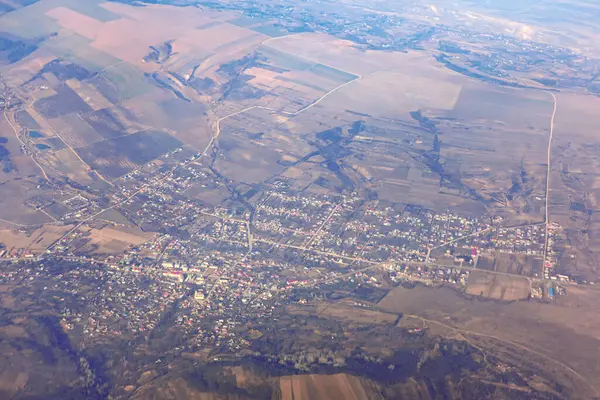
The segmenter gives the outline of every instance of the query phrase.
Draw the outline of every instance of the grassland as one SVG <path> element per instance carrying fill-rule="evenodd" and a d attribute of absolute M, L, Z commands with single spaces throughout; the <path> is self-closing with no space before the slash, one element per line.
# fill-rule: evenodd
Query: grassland
<path fill-rule="evenodd" d="M 314 307 L 288 307 L 287 311 L 292 315 L 307 315 L 316 314 L 324 317 L 346 322 L 350 323 L 365 324 L 380 324 L 385 325 L 394 324 L 398 319 L 398 315 L 369 309 L 359 309 L 348 304 L 336 303 L 326 303 L 324 304 L 318 304 Z"/>

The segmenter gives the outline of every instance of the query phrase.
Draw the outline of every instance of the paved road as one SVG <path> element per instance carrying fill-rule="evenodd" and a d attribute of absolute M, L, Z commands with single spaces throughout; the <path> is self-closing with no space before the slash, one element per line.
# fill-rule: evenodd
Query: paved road
<path fill-rule="evenodd" d="M 310 238 L 304 247 L 304 249 L 308 249 L 312 243 L 318 236 L 323 229 L 333 216 L 335 212 L 339 207 L 341 205 L 337 204 L 332 210 L 321 225 L 314 234 Z"/>
<path fill-rule="evenodd" d="M 70 230 L 67 232 L 54 242 L 48 246 L 47 250 L 50 250 L 55 244 L 59 242 L 64 238 L 74 232 L 85 223 L 92 220 L 107 211 L 115 208 L 129 201 L 139 194 L 148 189 L 153 185 L 159 184 L 163 182 L 171 176 L 171 175 L 168 171 L 164 176 L 156 181 L 150 182 L 144 185 L 139 189 L 129 196 L 123 200 L 108 207 L 103 209 L 96 213 L 83 220 Z M 183 164 L 184 167 L 194 163 L 205 155 L 211 147 L 214 142 L 215 137 L 213 136 L 204 150 L 199 157 L 195 157 L 191 160 Z"/>
<path fill-rule="evenodd" d="M 550 127 L 548 144 L 547 153 L 547 168 L 546 179 L 545 202 L 545 238 L 543 258 L 544 269 L 545 267 L 547 258 L 548 246 L 549 217 L 549 191 L 550 187 L 551 165 L 551 150 L 553 137 L 554 127 L 555 118 L 557 109 L 557 99 L 554 93 L 550 92 L 546 92 L 551 95 L 554 101 L 552 117 L 551 116 Z"/>
<path fill-rule="evenodd" d="M 494 228 L 492 227 L 486 229 L 471 233 L 471 234 L 454 239 L 433 247 L 429 248 L 426 256 L 426 260 L 425 263 L 428 263 L 429 261 L 431 251 L 440 248 L 444 247 L 448 245 L 465 239 L 471 237 L 480 235 L 488 232 L 492 230 Z"/>

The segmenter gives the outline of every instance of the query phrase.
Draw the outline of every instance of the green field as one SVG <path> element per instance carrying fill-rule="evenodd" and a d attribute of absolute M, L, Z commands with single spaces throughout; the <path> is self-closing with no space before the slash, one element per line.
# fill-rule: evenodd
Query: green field
<path fill-rule="evenodd" d="M 358 78 L 358 76 L 321 64 L 314 64 L 309 70 L 314 73 L 322 77 L 338 82 L 344 83 Z"/>
<path fill-rule="evenodd" d="M 267 46 L 263 46 L 259 49 L 258 53 L 263 56 L 267 58 L 270 64 L 281 68 L 293 70 L 307 70 L 311 68 L 314 64 L 299 57 L 278 50 Z"/>

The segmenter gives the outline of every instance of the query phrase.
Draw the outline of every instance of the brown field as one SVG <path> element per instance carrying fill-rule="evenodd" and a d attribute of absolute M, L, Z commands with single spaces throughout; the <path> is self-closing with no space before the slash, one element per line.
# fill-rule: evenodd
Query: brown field
<path fill-rule="evenodd" d="M 89 175 L 90 168 L 82 162 L 72 150 L 68 149 L 64 149 L 54 153 L 51 157 L 46 156 L 48 160 L 58 172 L 65 175 L 79 183 L 86 184 L 93 182 L 92 178 Z"/>
<path fill-rule="evenodd" d="M 208 118 L 206 115 L 206 107 L 200 103 L 188 103 L 159 92 L 153 92 L 144 96 L 130 99 L 123 102 L 122 106 L 132 113 L 137 119 L 136 123 L 146 128 L 161 129 L 165 130 L 170 133 L 182 142 L 196 149 L 204 149 L 209 141 L 211 132 Z"/>
<path fill-rule="evenodd" d="M 36 254 L 43 252 L 51 244 L 58 239 L 72 227 L 68 226 L 62 226 L 46 225 L 41 228 L 37 229 L 30 233 L 13 230 L 0 230 L 0 243 L 3 243 L 5 248 L 9 251 L 22 248 L 29 252 Z"/>
<path fill-rule="evenodd" d="M 9 150 L 10 153 L 15 155 L 20 153 L 19 148 L 20 150 L 20 144 L 16 137 L 12 128 L 10 124 L 6 120 L 2 114 L 0 119 L 0 137 L 6 138 L 6 143 L 3 144 L 4 147 Z"/>
<path fill-rule="evenodd" d="M 369 391 L 365 389 L 363 381 L 357 377 L 345 374 L 338 374 L 334 375 L 308 375 L 290 376 L 280 377 L 279 382 L 282 400 L 318 400 L 335 399 L 360 400 L 370 398 L 367 394 Z"/>
<path fill-rule="evenodd" d="M 354 74 L 364 76 L 382 70 L 393 70 L 406 68 L 406 64 L 418 59 L 425 60 L 424 56 L 417 53 L 386 53 L 374 51 L 367 51 L 363 52 L 354 47 L 353 43 L 337 39 L 324 34 L 308 33 L 281 38 L 269 43 L 268 47 L 288 53 L 314 63 L 319 63 Z M 415 62 L 411 65 L 419 64 Z"/>
<path fill-rule="evenodd" d="M 110 107 L 111 103 L 103 96 L 91 85 L 81 81 L 77 80 L 70 80 L 66 82 L 69 87 L 75 91 L 88 105 L 92 110 L 96 111 L 105 108 Z"/>
<path fill-rule="evenodd" d="M 310 310 L 302 307 L 288 307 L 288 313 L 291 314 L 305 315 L 308 313 L 314 312 L 319 315 L 338 320 L 352 323 L 367 324 L 394 324 L 398 318 L 397 314 L 392 314 L 373 310 L 355 307 L 338 303 L 322 303 L 316 305 L 314 308 L 310 306 Z"/>
<path fill-rule="evenodd" d="M 197 199 L 203 202 L 212 206 L 216 206 L 232 196 L 231 195 L 226 187 L 222 186 L 210 187 L 203 187 L 199 185 L 197 186 L 193 186 L 186 191 L 185 194 L 188 198 Z"/>
<path fill-rule="evenodd" d="M 64 28 L 77 32 L 85 37 L 92 39 L 98 34 L 101 29 L 103 24 L 99 21 L 93 18 L 80 13 L 65 7 L 57 7 L 46 12 L 46 15 L 54 19 Z"/>
<path fill-rule="evenodd" d="M 118 229 L 110 228 L 104 228 L 98 231 L 94 231 L 92 235 L 93 238 L 99 241 L 108 240 L 116 240 L 135 245 L 139 245 L 155 237 L 155 234 L 141 231 L 139 228 L 129 227 L 123 227 Z"/>
<path fill-rule="evenodd" d="M 137 228 L 130 226 L 121 226 L 117 228 L 106 227 L 102 229 L 90 229 L 88 232 L 89 241 L 82 246 L 76 249 L 77 253 L 114 254 L 118 254 L 124 252 L 131 246 L 139 245 L 154 238 L 156 234 L 143 232 Z"/>
<path fill-rule="evenodd" d="M 34 176 L 41 173 L 39 167 L 35 163 L 30 156 L 21 155 L 12 157 L 12 161 L 14 166 L 22 176 Z"/>
<path fill-rule="evenodd" d="M 78 115 L 70 114 L 58 118 L 48 119 L 47 120 L 51 127 L 53 132 L 67 145 L 74 148 L 85 146 L 102 140 L 103 138 L 96 132 Z"/>
<path fill-rule="evenodd" d="M 59 7 L 49 10 L 45 13 L 64 28 L 69 29 L 88 39 L 92 48 L 142 68 L 146 71 L 157 69 L 150 64 L 144 64 L 142 58 L 148 54 L 149 46 L 155 46 L 173 39 L 173 51 L 178 54 L 169 61 L 169 65 L 176 68 L 186 66 L 193 62 L 189 55 L 193 53 L 206 55 L 195 59 L 201 61 L 213 52 L 221 56 L 254 46 L 268 37 L 259 33 L 227 23 L 210 24 L 210 22 L 226 19 L 227 15 L 190 8 L 183 9 L 164 6 L 149 6 L 141 8 L 114 3 L 102 3 L 101 7 L 121 17 L 113 20 L 100 21 L 66 7 Z M 165 20 L 178 22 L 164 24 Z M 127 42 L 119 39 L 123 37 L 128 37 Z M 205 25 L 206 29 L 196 29 Z"/>
<path fill-rule="evenodd" d="M 528 276 L 542 276 L 541 265 L 541 258 L 532 256 L 516 254 L 508 254 L 498 253 L 493 257 L 483 256 L 479 258 L 477 268 L 482 269 L 505 273 Z"/>
<path fill-rule="evenodd" d="M 99 215 L 99 218 L 120 225 L 131 225 L 131 223 L 129 222 L 125 216 L 124 216 L 118 211 L 114 209 L 111 209 L 106 211 Z"/>
<path fill-rule="evenodd" d="M 4 371 L 0 375 L 0 389 L 5 393 L 16 393 L 24 388 L 29 378 L 29 373 L 22 371 L 21 372 L 15 371 Z"/>
<path fill-rule="evenodd" d="M 474 296 L 478 296 L 497 300 L 510 301 L 527 299 L 530 292 L 530 285 L 527 279 L 518 277 L 490 274 L 483 272 L 472 272 L 467 283 L 466 294 Z"/>
<path fill-rule="evenodd" d="M 9 180 L 2 182 L 0 193 L 0 219 L 19 225 L 38 225 L 51 222 L 53 221 L 41 212 L 25 205 L 25 201 L 43 192 L 37 188 L 37 183 L 22 179 L 24 180 Z M 30 166 L 29 161 L 24 160 L 27 164 L 28 170 Z"/>
<path fill-rule="evenodd" d="M 526 132 L 546 136 L 553 107 L 553 98 L 547 93 L 527 89 L 509 88 L 502 88 L 487 84 L 471 84 L 463 88 L 452 111 L 448 113 L 452 117 L 465 120 L 485 122 L 488 127 L 490 122 L 496 125 L 511 127 L 517 126 L 526 128 Z M 527 110 L 527 112 L 515 112 L 515 110 Z"/>
<path fill-rule="evenodd" d="M 15 64 L 11 65 L 11 68 L 7 69 L 3 68 L 2 70 L 8 80 L 12 82 L 16 85 L 21 85 L 28 81 L 39 71 L 41 66 L 57 58 L 49 52 L 41 50 L 35 53 L 35 57 L 31 56 L 27 57 Z"/>
<path fill-rule="evenodd" d="M 12 338 L 19 337 L 26 337 L 28 336 L 26 331 L 22 326 L 18 325 L 6 325 L 8 326 L 4 326 L 0 327 L 0 335 L 3 337 L 8 337 Z"/>
<path fill-rule="evenodd" d="M 382 117 L 397 117 L 403 111 L 407 112 L 427 108 L 452 110 L 462 88 L 458 84 L 437 79 L 433 76 L 427 77 L 414 74 L 410 66 L 401 72 L 380 72 L 365 76 L 360 80 L 345 87 L 329 97 L 325 102 L 325 106 L 332 104 L 338 105 L 342 101 L 347 109 Z"/>

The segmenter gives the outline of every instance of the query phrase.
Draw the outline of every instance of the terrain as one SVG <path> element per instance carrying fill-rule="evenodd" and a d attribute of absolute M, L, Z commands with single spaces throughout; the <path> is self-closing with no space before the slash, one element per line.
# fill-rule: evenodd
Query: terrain
<path fill-rule="evenodd" d="M 98 310 L 99 293 L 123 290 L 112 287 L 114 283 L 93 271 L 98 268 L 67 262 L 56 263 L 44 262 L 43 268 L 27 262 L 5 267 L 0 288 L 3 311 L 2 340 L 4 364 L 1 372 L 3 395 L 18 398 L 107 398 L 221 398 L 225 399 L 300 398 L 320 399 L 339 398 L 439 398 L 445 396 L 456 398 L 533 398 L 537 399 L 590 398 L 594 397 L 595 358 L 587 349 L 598 344 L 598 326 L 588 326 L 585 334 L 581 334 L 581 320 L 568 317 L 570 304 L 551 305 L 483 303 L 461 299 L 460 295 L 446 288 L 394 288 L 377 303 L 372 303 L 356 291 L 350 292 L 324 290 L 312 293 L 316 298 L 308 304 L 288 306 L 267 323 L 253 323 L 249 347 L 236 357 L 222 349 L 189 352 L 182 349 L 192 337 L 171 326 L 169 321 L 186 314 L 184 304 L 178 304 L 149 331 L 122 335 L 110 341 L 101 340 L 92 345 L 86 334 L 93 325 L 106 323 L 106 313 L 99 313 L 81 328 L 69 322 L 70 316 L 85 315 L 87 308 Z M 129 282 L 124 289 L 130 293 L 133 283 L 141 290 L 153 290 L 157 282 Z M 574 293 L 572 301 L 584 302 L 592 299 Z M 362 302 L 362 313 L 351 306 L 358 301 Z M 586 372 L 581 376 L 568 364 Z M 99 338 L 108 332 L 96 331 Z M 504 319 L 500 314 L 513 314 Z M 61 314 L 67 308 L 69 316 Z M 570 343 L 569 349 L 560 343 Z"/>
<path fill-rule="evenodd" d="M 590 399 L 599 397 L 597 294 L 599 267 L 597 163 L 600 90 L 599 6 L 591 1 L 434 1 L 427 3 L 349 0 L 310 2 L 286 1 L 0 0 L 0 360 L 0 397 L 20 398 L 327 399 L 477 398 Z"/>

